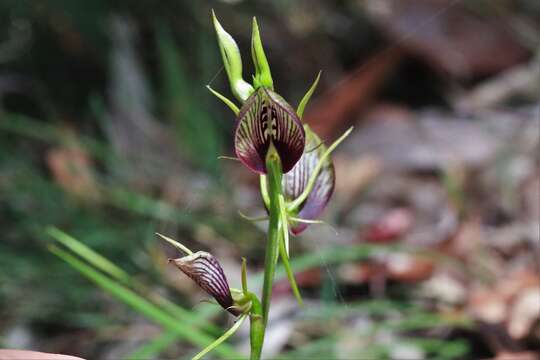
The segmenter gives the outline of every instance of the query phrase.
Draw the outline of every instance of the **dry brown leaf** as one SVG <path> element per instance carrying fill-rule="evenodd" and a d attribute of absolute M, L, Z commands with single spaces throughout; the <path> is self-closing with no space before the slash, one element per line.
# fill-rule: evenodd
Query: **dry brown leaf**
<path fill-rule="evenodd" d="M 392 48 L 359 65 L 356 70 L 340 81 L 332 88 L 324 93 L 318 98 L 313 103 L 306 111 L 305 120 L 321 138 L 326 139 L 333 136 L 340 130 L 346 127 L 348 121 L 348 117 L 354 112 L 365 108 L 371 101 L 375 92 L 381 87 L 386 77 L 393 68 L 397 65 L 401 58 L 401 50 L 397 48 Z"/>
<path fill-rule="evenodd" d="M 414 216 L 411 210 L 403 207 L 391 209 L 367 229 L 364 235 L 365 239 L 370 242 L 381 243 L 396 241 L 412 227 L 414 220 Z"/>
<path fill-rule="evenodd" d="M 449 273 L 440 271 L 432 276 L 429 280 L 422 284 L 422 293 L 429 298 L 437 300 L 445 304 L 449 304 L 455 306 L 463 304 L 467 298 L 467 290 L 463 281 L 459 281 L 456 277 Z"/>
<path fill-rule="evenodd" d="M 336 187 L 335 192 L 336 196 L 345 199 L 351 199 L 369 184 L 381 171 L 381 165 L 375 157 L 369 156 L 361 156 L 357 158 L 341 154 L 334 156 L 334 163 L 336 171 Z"/>
<path fill-rule="evenodd" d="M 509 334 L 515 338 L 525 337 L 532 326 L 538 319 L 540 315 L 540 277 L 533 271 L 518 271 L 507 275 L 507 276 L 498 280 L 494 287 L 489 288 L 485 287 L 479 287 L 472 289 L 469 299 L 467 307 L 470 313 L 476 318 L 492 324 L 501 323 L 506 323 Z"/>
<path fill-rule="evenodd" d="M 425 280 L 431 276 L 434 269 L 434 262 L 424 257 L 411 254 L 401 253 L 394 253 L 389 255 L 386 261 L 386 270 L 390 279 L 407 282 L 415 282 Z"/>
<path fill-rule="evenodd" d="M 366 263 L 351 263 L 347 264 L 343 264 L 339 266 L 338 271 L 339 276 L 342 281 L 349 284 L 356 285 L 361 284 L 366 282 L 376 274 L 377 267 L 372 264 Z"/>
<path fill-rule="evenodd" d="M 510 308 L 509 320 L 507 326 L 509 335 L 516 339 L 520 339 L 528 335 L 535 322 L 540 321 L 540 287 L 531 287 L 519 293 Z"/>
<path fill-rule="evenodd" d="M 92 169 L 93 165 L 91 160 L 85 151 L 79 148 L 73 147 L 71 148 L 56 148 L 49 151 L 46 158 L 48 166 L 56 182 L 67 192 L 87 200 L 96 200 L 99 196 L 99 192 L 94 178 Z"/>
<path fill-rule="evenodd" d="M 495 291 L 488 289 L 476 290 L 469 296 L 468 309 L 471 314 L 474 318 L 478 319 L 490 324 L 496 324 L 505 321 L 507 314 L 507 308 L 505 300 L 501 295 Z"/>
<path fill-rule="evenodd" d="M 518 352 L 508 352 L 504 351 L 499 353 L 498 353 L 496 357 L 492 360 L 536 360 L 540 359 L 540 357 L 537 352 L 530 351 Z"/>
<path fill-rule="evenodd" d="M 481 226 L 480 219 L 475 218 L 465 221 L 461 224 L 457 233 L 453 238 L 448 249 L 451 253 L 461 258 L 465 259 L 477 250 L 485 241 Z"/>

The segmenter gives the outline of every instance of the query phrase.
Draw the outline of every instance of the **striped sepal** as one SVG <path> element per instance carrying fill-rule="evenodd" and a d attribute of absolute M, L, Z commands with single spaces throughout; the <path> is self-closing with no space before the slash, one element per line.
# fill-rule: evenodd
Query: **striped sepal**
<path fill-rule="evenodd" d="M 301 123 L 295 111 L 280 95 L 266 88 L 260 88 L 249 97 L 241 109 L 237 121 L 235 136 L 235 152 L 240 161 L 252 170 L 262 174 L 266 173 L 265 161 L 268 149 L 273 144 L 281 160 L 283 173 L 286 173 L 292 169 L 303 154 L 305 142 L 305 134 Z"/>
<path fill-rule="evenodd" d="M 311 176 L 327 147 L 321 141 L 319 137 L 305 125 L 306 141 L 305 151 L 301 158 L 291 171 L 283 176 L 283 182 L 284 194 L 287 201 L 292 201 L 300 196 L 306 187 Z M 313 188 L 306 200 L 300 205 L 297 217 L 302 219 L 313 220 L 318 218 L 328 203 L 334 190 L 335 180 L 335 173 L 333 164 L 330 157 L 327 157 L 317 177 Z M 307 223 L 296 223 L 291 228 L 291 232 L 295 235 L 297 235 L 307 228 Z"/>
<path fill-rule="evenodd" d="M 176 266 L 183 272 L 197 283 L 202 289 L 215 298 L 220 305 L 235 316 L 239 315 L 239 311 L 233 307 L 233 301 L 228 283 L 222 268 L 214 256 L 207 252 L 199 251 L 191 255 L 173 260 Z"/>

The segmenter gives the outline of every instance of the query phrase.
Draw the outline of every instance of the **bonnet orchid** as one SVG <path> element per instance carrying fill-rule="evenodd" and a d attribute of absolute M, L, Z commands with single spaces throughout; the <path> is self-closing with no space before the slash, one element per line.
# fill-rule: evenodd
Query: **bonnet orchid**
<path fill-rule="evenodd" d="M 203 251 L 193 252 L 183 245 L 175 241 L 170 238 L 158 233 L 157 235 L 174 246 L 188 255 L 175 259 L 169 259 L 169 262 L 173 262 L 181 271 L 189 277 L 218 302 L 222 307 L 233 315 L 237 316 L 241 313 L 240 308 L 234 301 L 231 292 L 227 279 L 221 266 L 217 260 L 212 254 Z"/>
<path fill-rule="evenodd" d="M 195 282 L 218 302 L 224 309 L 238 318 L 234 325 L 220 337 L 196 355 L 193 360 L 201 359 L 205 355 L 235 333 L 247 317 L 250 317 L 252 338 L 251 345 L 252 357 L 258 358 L 262 349 L 262 341 L 264 332 L 262 322 L 262 311 L 260 302 L 256 296 L 247 290 L 247 271 L 246 260 L 242 258 L 242 290 L 229 288 L 227 279 L 221 266 L 215 257 L 208 252 L 200 251 L 194 253 L 184 245 L 162 234 L 156 233 L 159 237 L 188 255 L 175 259 L 169 259 L 169 262 L 173 262 L 180 270 Z"/>
<path fill-rule="evenodd" d="M 224 66 L 232 93 L 241 105 L 236 103 L 208 86 L 209 90 L 232 110 L 236 117 L 234 137 L 234 148 L 237 159 L 249 169 L 260 175 L 260 191 L 268 216 L 263 220 L 269 220 L 266 247 L 261 301 L 252 293 L 247 290 L 247 280 L 245 260 L 242 269 L 242 290 L 231 289 L 220 265 L 210 253 L 200 251 L 195 253 L 169 238 L 160 236 L 188 255 L 171 261 L 183 272 L 214 298 L 225 310 L 238 317 L 237 322 L 222 336 L 195 357 L 197 360 L 232 335 L 246 317 L 250 318 L 251 359 L 256 360 L 260 359 L 268 317 L 275 269 L 280 258 L 293 292 L 301 306 L 302 299 L 289 262 L 289 236 L 300 234 L 309 224 L 322 222 L 317 220 L 330 200 L 335 186 L 335 173 L 330 154 L 348 136 L 352 128 L 345 132 L 340 138 L 327 148 L 321 139 L 305 124 L 301 122 L 304 110 L 319 81 L 320 73 L 295 110 L 284 98 L 275 91 L 270 69 L 263 47 L 257 21 L 253 17 L 252 28 L 251 53 L 255 70 L 251 84 L 244 80 L 241 57 L 238 46 L 230 34 L 226 32 L 212 11 L 213 21 Z"/>
<path fill-rule="evenodd" d="M 230 107 L 237 116 L 234 142 L 236 155 L 241 162 L 251 170 L 261 174 L 266 174 L 268 170 L 266 164 L 269 155 L 276 153 L 280 160 L 282 173 L 286 173 L 291 170 L 302 155 L 305 144 L 305 133 L 300 120 L 295 110 L 278 94 L 273 89 L 273 81 L 260 36 L 258 24 L 254 17 L 253 26 L 251 52 L 256 71 L 253 77 L 253 87 L 242 78 L 242 62 L 238 47 L 231 35 L 226 32 L 212 12 L 214 25 L 217 34 L 220 50 L 232 92 L 243 104 L 240 109 L 229 99 L 210 88 L 213 93 Z"/>
<path fill-rule="evenodd" d="M 305 147 L 305 133 L 301 123 L 295 111 L 280 95 L 265 87 L 261 87 L 250 96 L 241 109 L 237 119 L 236 130 L 234 139 L 236 155 L 241 162 L 253 171 L 263 174 L 267 174 L 266 163 L 266 157 L 270 150 L 275 150 L 281 161 L 282 170 L 285 174 L 290 171 L 301 157 Z"/>
<path fill-rule="evenodd" d="M 346 132 L 334 143 L 328 149 L 316 134 L 305 124 L 306 139 L 306 149 L 301 158 L 292 170 L 283 176 L 283 187 L 286 205 L 287 214 L 291 224 L 291 231 L 293 235 L 297 235 L 306 229 L 309 223 L 314 222 L 322 213 L 329 201 L 333 193 L 335 185 L 335 170 L 330 155 L 340 142 L 346 138 L 352 129 L 350 129 Z"/>

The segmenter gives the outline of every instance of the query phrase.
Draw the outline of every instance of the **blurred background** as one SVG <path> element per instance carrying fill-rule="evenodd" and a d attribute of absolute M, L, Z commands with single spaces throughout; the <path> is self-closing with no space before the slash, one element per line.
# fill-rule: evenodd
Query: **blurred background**
<path fill-rule="evenodd" d="M 540 1 L 534 0 L 387 0 L 217 1 L 1 0 L 0 9 L 0 347 L 59 352 L 94 359 L 165 359 L 191 356 L 222 333 L 234 320 L 215 305 L 203 302 L 208 297 L 166 260 L 179 254 L 154 236 L 157 230 L 196 250 L 210 250 L 222 262 L 232 286 L 240 286 L 240 257 L 248 258 L 250 289 L 260 289 L 265 241 L 265 224 L 251 224 L 240 217 L 237 211 L 256 216 L 265 214 L 258 193 L 258 178 L 235 161 L 218 160 L 218 155 L 232 155 L 233 114 L 206 90 L 206 84 L 230 96 L 210 16 L 213 7 L 224 27 L 236 38 L 242 51 L 246 78 L 252 73 L 249 46 L 252 16 L 257 16 L 277 91 L 295 107 L 321 68 L 324 74 L 304 118 L 328 143 L 352 124 L 356 130 L 334 154 L 337 176 L 336 192 L 323 218 L 330 226 L 313 225 L 291 243 L 292 263 L 307 306 L 299 308 L 281 271 L 276 284 L 265 348 L 266 359 L 473 359 L 495 357 L 502 359 L 537 359 L 540 349 L 540 169 Z M 249 349 L 246 325 L 211 358 L 237 358 Z"/>

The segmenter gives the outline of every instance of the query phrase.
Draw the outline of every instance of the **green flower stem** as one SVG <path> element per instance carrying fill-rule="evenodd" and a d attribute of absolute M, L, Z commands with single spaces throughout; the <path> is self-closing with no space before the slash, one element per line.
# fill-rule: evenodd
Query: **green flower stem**
<path fill-rule="evenodd" d="M 274 275 L 279 252 L 280 230 L 280 208 L 279 199 L 282 192 L 282 176 L 281 163 L 277 152 L 271 148 L 266 160 L 269 204 L 269 220 L 268 237 L 265 256 L 265 265 L 262 296 L 261 317 L 256 324 L 256 331 L 252 331 L 252 347 L 259 348 L 259 357 L 264 339 L 265 328 L 267 324 L 271 298 Z M 252 359 L 258 359 L 257 354 L 252 354 Z"/>
<path fill-rule="evenodd" d="M 279 235 L 280 229 L 279 225 L 280 219 L 280 206 L 279 199 L 282 192 L 282 176 L 281 165 L 279 157 L 275 151 L 270 151 L 266 161 L 269 199 L 270 200 L 269 213 L 270 218 L 269 220 L 268 237 L 265 258 L 265 265 L 263 285 L 262 304 L 264 325 L 267 325 L 274 276 L 276 263 L 278 258 L 279 242 Z"/>
<path fill-rule="evenodd" d="M 256 296 L 252 293 L 248 293 L 248 295 L 251 299 L 250 320 L 250 337 L 251 349 L 250 360 L 259 360 L 261 356 L 262 349 L 264 340 L 265 329 L 265 325 L 263 317 L 262 305 Z"/>

